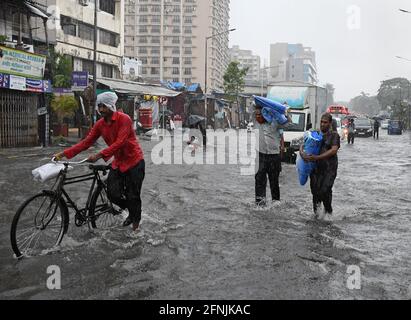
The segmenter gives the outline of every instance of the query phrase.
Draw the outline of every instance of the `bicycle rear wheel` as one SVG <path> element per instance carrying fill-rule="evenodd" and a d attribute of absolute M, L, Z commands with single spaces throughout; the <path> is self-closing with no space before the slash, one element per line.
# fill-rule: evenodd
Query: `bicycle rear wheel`
<path fill-rule="evenodd" d="M 105 229 L 121 224 L 122 220 L 120 216 L 119 217 L 120 212 L 114 209 L 112 204 L 107 195 L 106 189 L 102 186 L 98 186 L 96 190 L 95 190 L 91 199 L 89 213 L 89 222 L 90 226 L 94 229 Z"/>
<path fill-rule="evenodd" d="M 56 197 L 54 193 L 47 193 L 43 192 L 28 199 L 17 211 L 13 219 L 11 230 L 11 242 L 13 251 L 18 259 L 24 256 L 34 256 L 47 253 L 47 252 L 60 244 L 67 230 L 69 221 L 67 209 L 62 200 Z"/>

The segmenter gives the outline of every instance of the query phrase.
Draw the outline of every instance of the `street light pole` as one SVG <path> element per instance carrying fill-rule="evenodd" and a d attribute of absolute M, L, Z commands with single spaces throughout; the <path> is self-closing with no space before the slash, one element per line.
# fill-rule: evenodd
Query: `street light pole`
<path fill-rule="evenodd" d="M 234 28 L 232 29 L 221 32 L 218 33 L 212 36 L 209 36 L 205 38 L 205 84 L 204 88 L 205 100 L 205 128 L 207 131 L 207 119 L 208 121 L 207 105 L 208 101 L 207 100 L 207 93 L 208 87 L 207 89 L 208 79 L 208 40 L 209 40 L 223 34 L 231 32 L 237 30 Z"/>
<path fill-rule="evenodd" d="M 93 126 L 95 122 L 97 102 L 97 17 L 99 0 L 95 0 L 94 9 L 94 36 L 93 43 L 94 41 L 93 64 L 93 86 L 94 102 L 94 106 L 93 111 L 92 109 L 90 113 L 91 121 L 91 125 Z"/>
<path fill-rule="evenodd" d="M 264 78 L 261 74 L 261 72 L 260 70 L 261 91 L 261 96 L 265 95 L 264 94 Z M 261 70 L 266 70 L 275 69 L 280 68 L 280 65 L 277 66 L 267 67 L 262 68 Z"/>

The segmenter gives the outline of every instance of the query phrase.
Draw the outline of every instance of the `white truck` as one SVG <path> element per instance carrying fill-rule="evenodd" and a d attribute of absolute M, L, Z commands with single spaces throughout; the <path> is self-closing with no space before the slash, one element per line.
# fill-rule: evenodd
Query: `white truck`
<path fill-rule="evenodd" d="M 283 160 L 291 163 L 295 163 L 300 146 L 303 142 L 304 134 L 307 130 L 320 128 L 320 120 L 321 114 L 325 112 L 327 107 L 327 91 L 325 88 L 310 84 L 295 82 L 278 82 L 268 86 L 268 91 L 267 98 L 289 106 L 289 112 L 292 122 L 284 131 L 285 150 Z"/>

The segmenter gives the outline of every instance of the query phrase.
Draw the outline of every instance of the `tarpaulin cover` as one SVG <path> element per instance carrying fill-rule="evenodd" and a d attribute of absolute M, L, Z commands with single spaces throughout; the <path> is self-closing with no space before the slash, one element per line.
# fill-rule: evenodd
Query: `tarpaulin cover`
<path fill-rule="evenodd" d="M 304 153 L 311 155 L 318 155 L 320 154 L 323 137 L 322 133 L 315 131 L 307 131 L 304 136 Z M 299 181 L 302 186 L 306 184 L 310 175 L 317 166 L 317 162 L 310 162 L 304 161 L 298 154 L 297 163 L 297 169 L 299 177 Z"/>

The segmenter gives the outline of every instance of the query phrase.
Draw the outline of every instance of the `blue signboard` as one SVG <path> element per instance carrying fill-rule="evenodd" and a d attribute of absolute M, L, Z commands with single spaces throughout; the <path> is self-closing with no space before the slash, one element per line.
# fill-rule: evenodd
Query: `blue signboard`
<path fill-rule="evenodd" d="M 26 89 L 27 91 L 36 92 L 43 92 L 43 80 L 39 80 L 29 79 L 26 78 Z"/>
<path fill-rule="evenodd" d="M 82 91 L 87 88 L 88 84 L 88 72 L 86 71 L 75 71 L 73 72 L 72 73 L 72 90 L 75 91 Z"/>

